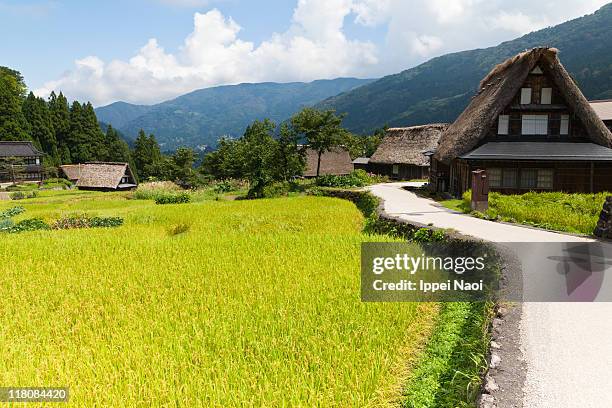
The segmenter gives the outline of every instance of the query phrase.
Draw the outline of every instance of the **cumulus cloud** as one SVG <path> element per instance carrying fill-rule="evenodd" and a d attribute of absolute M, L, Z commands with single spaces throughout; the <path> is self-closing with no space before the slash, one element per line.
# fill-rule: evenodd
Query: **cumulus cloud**
<path fill-rule="evenodd" d="M 267 40 L 257 44 L 240 37 L 240 23 L 214 9 L 194 15 L 193 30 L 178 50 L 169 53 L 156 39 L 150 39 L 128 60 L 103 61 L 94 55 L 75 60 L 74 67 L 58 79 L 47 82 L 35 93 L 46 96 L 53 90 L 61 90 L 71 98 L 89 100 L 98 105 L 120 100 L 138 103 L 154 103 L 203 87 L 244 82 L 278 81 L 306 81 L 343 76 L 373 77 L 397 72 L 444 53 L 493 45 L 531 31 L 592 12 L 607 0 L 563 0 L 534 2 L 530 0 L 507 2 L 500 0 L 330 0 L 298 0 L 287 29 L 283 32 L 271 34 Z M 346 23 L 374 30 L 384 29 L 385 39 L 376 43 L 347 37 Z M 155 0 L 168 3 L 187 5 L 208 4 L 208 0 Z"/>
<path fill-rule="evenodd" d="M 374 45 L 366 41 L 356 41 L 348 39 L 343 31 L 344 18 L 351 12 L 351 0 L 300 0 L 294 12 L 290 27 L 286 32 L 273 34 L 269 39 L 258 45 L 239 38 L 241 28 L 237 22 L 214 9 L 205 13 L 196 13 L 194 17 L 194 29 L 177 53 L 168 53 L 155 39 L 151 39 L 128 61 L 115 60 L 107 63 L 92 55 L 75 62 L 75 67 L 57 80 L 47 82 L 36 94 L 47 95 L 53 90 L 61 90 L 70 97 L 92 101 L 96 106 L 120 99 L 140 103 L 157 102 L 196 89 L 209 86 L 244 82 L 310 80 L 351 75 L 365 75 L 370 67 L 378 62 Z"/>

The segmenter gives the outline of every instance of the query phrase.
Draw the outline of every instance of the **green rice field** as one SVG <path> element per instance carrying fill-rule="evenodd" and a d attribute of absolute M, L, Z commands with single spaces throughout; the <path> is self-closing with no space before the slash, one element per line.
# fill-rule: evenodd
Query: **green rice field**
<path fill-rule="evenodd" d="M 122 193 L 44 192 L 39 198 L 14 202 L 0 202 L 0 211 L 20 204 L 27 210 L 15 220 L 34 217 L 50 220 L 72 213 L 123 217 L 126 223 L 120 228 L 40 231 L 0 235 L 0 386 L 58 386 L 70 388 L 70 406 L 182 406 L 186 407 L 283 406 L 359 407 L 384 406 L 401 396 L 410 368 L 433 328 L 439 309 L 439 304 L 365 304 L 359 298 L 359 250 L 361 241 L 388 241 L 388 237 L 362 235 L 363 215 L 350 202 L 320 197 L 298 197 L 250 201 L 208 201 L 178 205 L 155 205 L 151 200 L 128 200 Z"/>

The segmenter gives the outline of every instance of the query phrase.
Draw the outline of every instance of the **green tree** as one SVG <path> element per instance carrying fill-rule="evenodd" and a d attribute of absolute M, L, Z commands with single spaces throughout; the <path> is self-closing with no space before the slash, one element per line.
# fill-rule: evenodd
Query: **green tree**
<path fill-rule="evenodd" d="M 275 160 L 278 156 L 278 143 L 273 136 L 276 125 L 267 118 L 263 121 L 256 121 L 248 126 L 242 139 L 244 146 L 242 150 L 243 163 L 243 174 L 245 178 L 249 180 L 250 184 L 249 196 L 255 198 L 263 196 L 264 188 L 268 185 L 277 180 L 278 173 Z"/>
<path fill-rule="evenodd" d="M 218 141 L 216 150 L 207 154 L 204 158 L 200 169 L 202 173 L 210 175 L 216 179 L 243 178 L 242 169 L 242 156 L 243 144 L 241 139 L 236 140 L 228 137 L 223 137 Z"/>
<path fill-rule="evenodd" d="M 56 138 L 51 114 L 46 102 L 42 98 L 36 97 L 31 91 L 23 103 L 23 109 L 24 115 L 29 125 L 31 137 L 34 142 L 42 151 L 46 153 L 45 160 L 46 164 L 56 166 L 60 164 Z"/>
<path fill-rule="evenodd" d="M 277 156 L 275 161 L 277 165 L 277 178 L 281 180 L 287 181 L 296 176 L 303 174 L 305 167 L 305 150 L 299 146 L 299 141 L 300 137 L 298 133 L 293 130 L 288 124 L 285 123 L 280 126 L 280 134 L 278 140 Z"/>
<path fill-rule="evenodd" d="M 23 114 L 22 107 L 26 91 L 26 87 L 23 78 L 19 72 L 0 65 L 0 140 L 31 140 L 28 131 L 28 125 Z"/>
<path fill-rule="evenodd" d="M 174 181 L 177 184 L 184 188 L 189 188 L 194 187 L 198 182 L 197 172 L 194 169 L 194 164 L 196 160 L 196 155 L 192 148 L 179 147 L 170 157 L 163 161 L 165 169 L 164 174 L 164 178 Z"/>
<path fill-rule="evenodd" d="M 320 172 L 321 156 L 326 152 L 342 144 L 346 136 L 347 131 L 341 127 L 343 116 L 337 116 L 333 110 L 322 111 L 312 108 L 305 108 L 291 118 L 291 124 L 294 130 L 305 139 L 309 147 L 317 151 L 318 155 L 316 176 L 318 177 Z"/>
<path fill-rule="evenodd" d="M 58 149 L 59 158 L 62 163 L 70 163 L 72 162 L 69 145 L 69 136 L 71 128 L 70 111 L 69 105 L 67 100 L 63 94 L 56 95 L 53 91 L 50 96 L 48 104 Z"/>
<path fill-rule="evenodd" d="M 82 120 L 87 146 L 88 147 L 90 160 L 97 161 L 103 161 L 109 154 L 107 145 L 105 135 L 101 128 L 92 104 L 88 102 L 82 105 L 83 108 L 82 113 Z"/>
<path fill-rule="evenodd" d="M 121 162 L 130 163 L 131 159 L 130 149 L 128 145 L 121 137 L 118 131 L 114 129 L 110 124 L 106 130 L 105 137 L 106 155 L 104 159 L 105 161 L 114 162 Z"/>
<path fill-rule="evenodd" d="M 158 177 L 163 176 L 164 168 L 162 161 L 162 156 L 160 147 L 152 133 L 148 138 L 143 129 L 141 129 L 135 142 L 134 149 L 132 154 L 137 174 L 142 181 L 152 177 Z"/>
<path fill-rule="evenodd" d="M 347 132 L 343 145 L 345 145 L 353 159 L 360 157 L 371 157 L 374 153 L 382 141 L 386 132 L 386 128 L 377 129 L 372 135 L 365 136 L 352 134 Z"/>

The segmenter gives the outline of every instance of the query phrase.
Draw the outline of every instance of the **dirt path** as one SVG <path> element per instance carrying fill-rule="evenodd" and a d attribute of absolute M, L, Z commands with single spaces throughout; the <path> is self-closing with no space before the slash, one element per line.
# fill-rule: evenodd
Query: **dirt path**
<path fill-rule="evenodd" d="M 611 398 L 612 390 L 612 304 L 602 303 L 523 303 L 520 321 L 519 351 L 515 357 L 525 361 L 526 373 L 514 373 L 525 377 L 522 396 L 512 390 L 502 390 L 498 395 L 503 397 L 500 406 L 508 407 L 545 408 L 599 408 L 612 406 Z M 401 188 L 412 183 L 388 183 L 369 187 L 372 193 L 383 199 L 386 212 L 401 219 L 442 228 L 451 228 L 462 234 L 494 242 L 555 242 L 590 241 L 585 238 L 482 220 L 448 210 L 432 200 L 422 198 Z"/>

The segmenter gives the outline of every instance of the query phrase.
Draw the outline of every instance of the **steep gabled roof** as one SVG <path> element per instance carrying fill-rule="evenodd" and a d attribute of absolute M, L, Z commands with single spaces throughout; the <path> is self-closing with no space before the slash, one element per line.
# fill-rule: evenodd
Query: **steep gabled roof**
<path fill-rule="evenodd" d="M 443 131 L 448 127 L 448 124 L 430 124 L 426 125 L 401 128 L 392 128 L 388 129 L 382 142 L 370 159 L 370 163 L 389 164 L 409 164 L 419 166 L 428 166 L 430 162 L 430 157 L 425 153 L 434 151 L 438 148 L 438 143 Z"/>
<path fill-rule="evenodd" d="M 354 167 L 348 151 L 343 147 L 336 147 L 329 151 L 324 152 L 321 157 L 320 171 L 320 175 L 332 174 L 333 175 L 343 175 L 351 173 L 354 169 Z M 318 154 L 316 150 L 308 148 L 306 151 L 306 169 L 304 172 L 304 176 L 309 177 L 315 177 L 317 168 Z"/>
<path fill-rule="evenodd" d="M 81 169 L 82 165 L 80 164 L 76 164 L 74 165 L 61 165 L 60 168 L 65 175 L 68 179 L 73 181 L 79 179 L 81 175 Z"/>
<path fill-rule="evenodd" d="M 81 173 L 76 184 L 76 187 L 93 188 L 116 189 L 119 185 L 123 176 L 127 173 L 134 179 L 133 175 L 127 163 L 99 162 L 81 164 Z"/>
<path fill-rule="evenodd" d="M 39 157 L 44 155 L 44 153 L 40 152 L 33 144 L 31 141 L 0 141 L 0 157 Z"/>
<path fill-rule="evenodd" d="M 471 102 L 454 123 L 443 133 L 438 150 L 433 157 L 448 164 L 455 158 L 473 149 L 486 134 L 504 108 L 509 105 L 514 97 L 519 91 L 531 70 L 538 64 L 545 69 L 556 84 L 569 107 L 581 120 L 587 131 L 590 141 L 603 146 L 612 147 L 612 136 L 601 120 L 594 111 L 582 93 L 558 59 L 557 50 L 553 48 L 535 48 L 519 54 L 498 65 L 481 81 L 478 92 Z"/>

